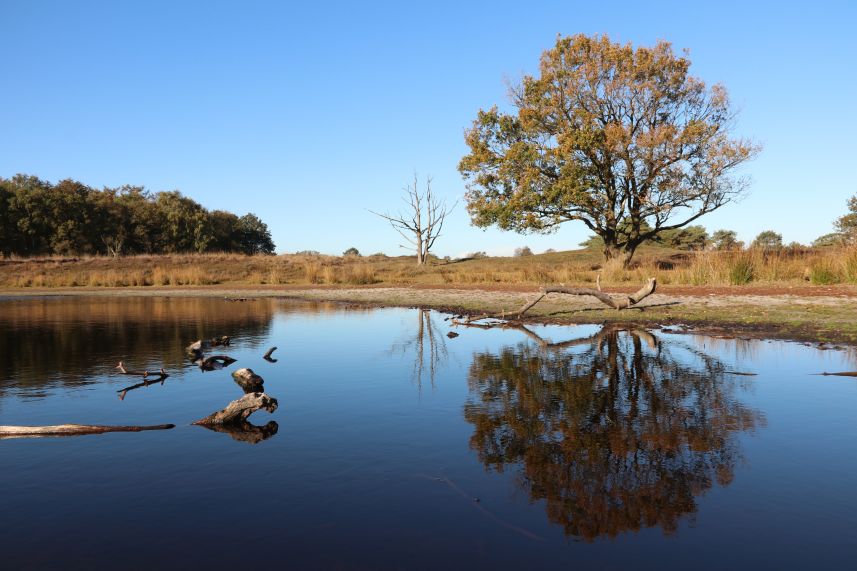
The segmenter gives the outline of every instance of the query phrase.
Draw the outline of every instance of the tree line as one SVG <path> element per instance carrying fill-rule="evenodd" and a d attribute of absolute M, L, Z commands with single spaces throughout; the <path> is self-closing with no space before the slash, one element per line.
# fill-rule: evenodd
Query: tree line
<path fill-rule="evenodd" d="M 96 189 L 69 178 L 53 184 L 35 176 L 19 174 L 7 179 L 0 177 L 0 252 L 3 256 L 74 255 L 107 255 L 185 253 L 190 252 L 241 252 L 247 254 L 273 254 L 275 247 L 266 224 L 251 212 L 241 217 L 228 211 L 218 210 L 209 211 L 192 199 L 176 191 L 153 193 L 139 186 L 125 185 L 115 188 Z"/>

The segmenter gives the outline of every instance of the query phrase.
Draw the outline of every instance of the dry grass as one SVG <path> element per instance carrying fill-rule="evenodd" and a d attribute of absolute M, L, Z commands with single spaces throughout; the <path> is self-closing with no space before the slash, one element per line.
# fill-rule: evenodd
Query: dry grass
<path fill-rule="evenodd" d="M 591 284 L 600 271 L 603 285 L 641 284 L 647 277 L 654 276 L 663 284 L 710 286 L 754 284 L 834 284 L 857 283 L 857 248 L 769 252 L 754 250 L 742 252 L 681 252 L 659 248 L 645 248 L 637 254 L 632 268 L 626 269 L 615 263 L 604 263 L 597 251 L 580 250 L 523 257 L 473 259 L 447 262 L 437 260 L 418 268 L 410 257 L 293 255 L 247 257 L 237 254 L 221 254 L 107 257 L 8 259 L 0 261 L 0 287 L 104 287 L 293 284 L 339 284 L 362 285 L 379 283 L 393 285 L 545 284 L 550 283 Z"/>

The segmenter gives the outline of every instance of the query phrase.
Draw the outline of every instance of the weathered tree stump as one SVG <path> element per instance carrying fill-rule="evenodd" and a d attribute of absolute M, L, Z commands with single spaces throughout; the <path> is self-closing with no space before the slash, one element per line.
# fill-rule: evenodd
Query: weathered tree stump
<path fill-rule="evenodd" d="M 264 390 L 264 381 L 261 377 L 248 368 L 241 368 L 231 374 L 236 383 L 241 387 L 245 394 L 263 392 Z"/>
<path fill-rule="evenodd" d="M 202 419 L 196 421 L 192 424 L 205 426 L 229 424 L 244 421 L 253 413 L 258 410 L 263 409 L 269 412 L 274 412 L 277 408 L 278 404 L 276 399 L 262 392 L 247 393 L 239 399 L 233 401 L 222 410 L 214 413 Z"/>

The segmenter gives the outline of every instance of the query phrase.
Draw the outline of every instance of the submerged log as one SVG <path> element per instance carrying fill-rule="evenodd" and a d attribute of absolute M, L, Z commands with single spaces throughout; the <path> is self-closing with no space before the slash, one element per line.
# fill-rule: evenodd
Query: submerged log
<path fill-rule="evenodd" d="M 160 383 L 162 386 L 169 375 L 165 374 L 154 378 L 146 378 L 140 383 L 117 390 L 117 393 L 119 393 L 119 399 L 123 401 L 128 391 L 134 390 L 154 384 Z"/>
<path fill-rule="evenodd" d="M 223 424 L 227 424 L 245 421 L 250 415 L 258 410 L 263 409 L 269 412 L 273 412 L 277 409 L 278 403 L 276 399 L 262 392 L 247 393 L 239 399 L 233 401 L 222 410 L 214 413 L 202 419 L 196 421 L 192 424 L 205 426 Z"/>
<path fill-rule="evenodd" d="M 276 358 L 272 358 L 272 353 L 277 350 L 277 347 L 272 347 L 268 349 L 268 351 L 263 355 L 263 359 L 267 361 L 272 363 L 276 363 L 277 359 Z"/>
<path fill-rule="evenodd" d="M 241 387 L 245 394 L 263 392 L 264 390 L 264 382 L 261 376 L 254 373 L 252 369 L 246 368 L 241 368 L 231 374 L 236 383 Z"/>
<path fill-rule="evenodd" d="M 52 436 L 63 436 L 97 434 L 109 432 L 136 432 L 152 430 L 163 430 L 175 428 L 175 424 L 167 424 L 143 426 L 121 426 L 64 424 L 63 425 L 41 426 L 0 426 L 0 438 Z"/>

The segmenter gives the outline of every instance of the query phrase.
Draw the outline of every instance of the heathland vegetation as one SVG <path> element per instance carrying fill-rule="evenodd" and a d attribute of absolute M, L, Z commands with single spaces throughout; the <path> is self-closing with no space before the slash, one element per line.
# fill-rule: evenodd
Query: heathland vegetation
<path fill-rule="evenodd" d="M 432 285 L 590 283 L 599 275 L 604 285 L 638 284 L 653 276 L 662 284 L 713 286 L 757 284 L 857 284 L 857 196 L 848 201 L 849 212 L 835 221 L 835 230 L 809 245 L 787 244 L 774 229 L 762 232 L 746 247 L 730 229 L 710 233 L 696 221 L 744 193 L 749 181 L 736 170 L 760 151 L 750 140 L 730 135 L 736 117 L 725 88 L 689 75 L 690 60 L 676 55 L 668 42 L 640 48 L 611 42 L 606 36 L 562 36 L 543 54 L 538 74 L 524 77 L 511 91 L 511 113 L 494 108 L 480 111 L 464 138 L 470 150 L 457 165 L 467 184 L 465 202 L 473 224 L 522 232 L 548 232 L 567 222 L 580 221 L 593 233 L 580 250 L 536 254 L 523 245 L 511 257 L 489 257 L 478 251 L 459 259 L 440 259 L 431 252 L 451 207 L 433 193 L 429 177 L 421 189 L 417 179 L 404 189 L 404 213 L 377 212 L 404 238 L 417 257 L 362 256 L 354 246 L 338 257 L 311 251 L 273 256 L 274 245 L 267 227 L 255 214 L 240 216 L 220 210 L 210 211 L 177 191 L 152 193 L 134 185 L 98 190 L 71 179 L 52 184 L 33 176 L 19 175 L 0 181 L 0 287 L 30 287 L 226 285 Z"/>

